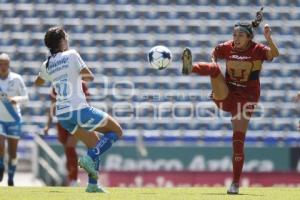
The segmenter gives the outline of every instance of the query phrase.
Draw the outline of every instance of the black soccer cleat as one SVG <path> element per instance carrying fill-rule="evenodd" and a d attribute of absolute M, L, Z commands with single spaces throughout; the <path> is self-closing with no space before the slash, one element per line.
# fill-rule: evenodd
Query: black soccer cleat
<path fill-rule="evenodd" d="M 4 168 L 5 167 L 1 168 L 0 169 L 0 182 L 3 180 Z"/>
<path fill-rule="evenodd" d="M 193 66 L 192 65 L 192 54 L 190 49 L 189 48 L 185 48 L 182 54 L 182 74 L 187 75 L 191 73 L 192 71 Z"/>
<path fill-rule="evenodd" d="M 0 183 L 3 179 L 4 173 L 5 170 L 4 167 L 2 168 L 0 168 Z"/>
<path fill-rule="evenodd" d="M 8 186 L 14 186 L 14 182 L 13 179 L 8 179 Z"/>

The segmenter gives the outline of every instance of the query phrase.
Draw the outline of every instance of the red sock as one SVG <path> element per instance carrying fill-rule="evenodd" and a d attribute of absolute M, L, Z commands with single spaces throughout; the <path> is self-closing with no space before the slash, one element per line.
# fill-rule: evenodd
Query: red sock
<path fill-rule="evenodd" d="M 204 76 L 210 76 L 214 78 L 215 78 L 221 73 L 219 65 L 215 63 L 212 63 L 200 62 L 193 65 L 193 67 L 192 72 Z"/>
<path fill-rule="evenodd" d="M 77 180 L 78 174 L 78 166 L 77 159 L 78 161 L 77 154 L 75 148 L 76 147 L 66 147 L 65 150 L 66 158 L 67 162 L 66 164 L 68 172 L 68 176 L 69 182 L 75 180 Z"/>
<path fill-rule="evenodd" d="M 235 183 L 239 184 L 240 178 L 241 175 L 244 162 L 244 148 L 245 134 L 246 133 L 237 131 L 233 133 L 232 143 L 233 141 L 233 155 L 232 159 L 233 169 L 233 183 Z"/>

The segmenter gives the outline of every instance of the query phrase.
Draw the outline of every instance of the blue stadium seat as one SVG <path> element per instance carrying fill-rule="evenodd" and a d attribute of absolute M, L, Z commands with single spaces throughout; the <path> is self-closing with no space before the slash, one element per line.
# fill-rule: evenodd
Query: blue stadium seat
<path fill-rule="evenodd" d="M 42 126 L 42 122 L 34 122 L 35 117 L 44 117 L 46 110 L 43 101 L 49 103 L 48 94 L 35 92 L 33 85 L 33 77 L 38 73 L 40 64 L 45 60 L 47 55 L 43 40 L 45 30 L 54 25 L 64 25 L 70 36 L 70 46 L 78 50 L 85 61 L 90 64 L 96 77 L 106 76 L 109 80 L 108 91 L 112 88 L 115 80 L 128 80 L 132 81 L 137 92 L 141 91 L 151 95 L 134 94 L 133 98 L 126 98 L 126 94 L 120 98 L 110 95 L 95 97 L 92 101 L 96 103 L 106 101 L 110 112 L 113 104 L 120 102 L 137 103 L 151 102 L 160 103 L 176 102 L 185 104 L 210 101 L 208 97 L 211 88 L 210 81 L 203 81 L 202 77 L 194 77 L 186 81 L 182 81 L 180 57 L 183 48 L 187 46 L 192 48 L 195 61 L 209 61 L 211 52 L 216 44 L 232 37 L 233 25 L 238 21 L 248 21 L 253 19 L 255 13 L 248 12 L 248 7 L 260 7 L 260 1 L 206 0 L 179 0 L 175 3 L 171 0 L 119 0 L 115 1 L 101 0 L 92 1 L 88 0 L 62 0 L 58 1 L 42 0 L 35 1 L 34 7 L 31 0 L 18 0 L 13 3 L 7 0 L 3 0 L 0 4 L 0 16 L 3 22 L 0 27 L 0 51 L 9 53 L 12 59 L 12 70 L 23 75 L 30 92 L 30 99 L 39 105 L 25 105 L 24 116 L 28 125 L 35 124 Z M 300 114 L 296 106 L 290 106 L 293 102 L 293 97 L 300 89 L 298 78 L 300 74 L 298 63 L 300 63 L 300 43 L 295 39 L 300 33 L 300 25 L 294 22 L 300 19 L 299 9 L 300 1 L 292 1 L 276 0 L 268 3 L 275 8 L 264 12 L 265 19 L 271 25 L 281 52 L 281 56 L 270 63 L 266 62 L 261 74 L 261 102 L 267 104 L 262 122 L 250 121 L 249 131 L 266 131 L 266 137 L 253 135 L 248 137 L 246 142 L 273 145 L 281 143 L 289 145 L 299 145 L 299 138 L 286 135 L 282 139 L 272 133 L 280 131 L 291 133 L 297 131 L 297 127 L 291 122 L 277 123 L 278 120 L 297 119 Z M 149 123 L 131 122 L 121 123 L 125 130 L 143 129 L 164 134 L 147 135 L 146 140 L 150 142 L 203 142 L 207 143 L 220 142 L 228 143 L 231 139 L 231 135 L 206 135 L 188 134 L 172 136 L 168 135 L 168 131 L 186 130 L 191 131 L 212 131 L 231 132 L 230 117 L 227 112 L 228 121 L 218 118 L 213 121 L 205 122 L 194 120 L 185 123 L 172 120 L 161 123 L 156 121 Z M 147 64 L 147 52 L 152 46 L 162 44 L 169 47 L 173 54 L 173 63 L 167 70 L 158 71 Z M 182 108 L 177 107 L 174 111 L 176 116 L 185 118 L 193 112 L 186 107 Z M 102 92 L 106 87 L 104 83 L 95 82 L 89 85 L 98 92 Z M 139 114 L 149 120 L 153 115 L 152 110 L 142 109 Z M 198 111 L 200 119 L 212 117 L 209 112 L 201 111 L 201 105 Z M 255 40 L 264 41 L 261 27 L 256 32 Z M 172 112 L 166 110 L 161 112 L 162 117 L 172 117 Z M 133 135 L 124 138 L 124 142 L 133 142 L 137 139 Z M 167 94 L 157 99 L 153 93 L 157 91 Z M 119 84 L 117 90 L 124 91 L 129 87 Z M 231 5 L 235 10 L 229 13 L 224 9 Z M 192 95 L 167 95 L 175 92 L 180 93 Z M 289 5 L 290 12 L 281 11 Z M 134 4 L 136 9 L 126 9 Z M 123 118 L 129 113 L 119 113 Z M 275 105 L 288 105 L 283 108 Z M 227 23 L 220 25 L 223 20 Z M 124 6 L 120 10 L 117 6 Z M 171 9 L 165 9 L 167 5 Z"/>

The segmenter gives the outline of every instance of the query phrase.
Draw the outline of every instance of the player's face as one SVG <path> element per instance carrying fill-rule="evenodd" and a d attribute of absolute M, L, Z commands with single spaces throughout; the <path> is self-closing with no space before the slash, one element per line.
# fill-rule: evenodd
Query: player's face
<path fill-rule="evenodd" d="M 0 76 L 6 76 L 8 74 L 9 66 L 9 61 L 7 60 L 0 60 Z"/>
<path fill-rule="evenodd" d="M 68 40 L 68 36 L 66 33 L 66 38 L 61 41 L 61 45 L 62 51 L 65 51 L 69 49 Z"/>
<path fill-rule="evenodd" d="M 235 48 L 242 49 L 243 49 L 247 48 L 248 44 L 251 39 L 247 34 L 247 33 L 237 30 L 234 30 L 233 35 L 233 39 Z"/>

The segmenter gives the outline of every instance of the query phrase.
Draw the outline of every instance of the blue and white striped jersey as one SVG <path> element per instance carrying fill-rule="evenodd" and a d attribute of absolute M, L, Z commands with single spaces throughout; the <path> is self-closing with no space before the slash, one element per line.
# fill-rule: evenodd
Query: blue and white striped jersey
<path fill-rule="evenodd" d="M 18 74 L 11 72 L 9 72 L 8 78 L 4 79 L 0 79 L 0 122 L 15 122 L 20 120 L 21 119 L 21 115 L 20 104 L 22 101 L 28 100 L 28 95 L 27 90 L 22 77 Z M 7 97 L 20 97 L 16 104 L 13 105 L 12 103 L 8 101 Z"/>

